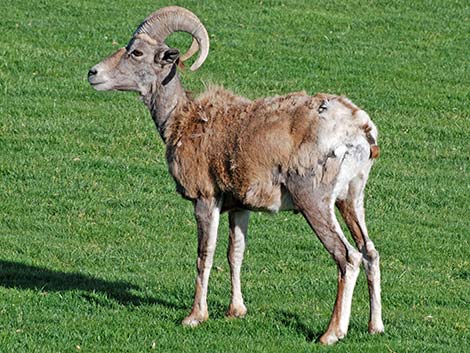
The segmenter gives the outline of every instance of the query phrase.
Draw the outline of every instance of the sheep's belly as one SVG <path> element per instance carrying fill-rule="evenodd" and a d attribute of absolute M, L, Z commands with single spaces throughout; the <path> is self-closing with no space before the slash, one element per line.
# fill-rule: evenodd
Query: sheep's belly
<path fill-rule="evenodd" d="M 257 183 L 251 186 L 247 193 L 243 196 L 243 206 L 249 209 L 277 213 L 275 212 L 283 211 L 296 210 L 289 192 L 281 184 L 274 185 L 268 182 L 264 183 Z"/>

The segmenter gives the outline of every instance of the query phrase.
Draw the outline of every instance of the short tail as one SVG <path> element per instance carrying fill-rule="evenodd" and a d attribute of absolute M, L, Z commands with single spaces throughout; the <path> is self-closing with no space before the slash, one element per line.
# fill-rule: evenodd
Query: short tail
<path fill-rule="evenodd" d="M 370 159 L 377 159 L 380 155 L 380 147 L 377 145 L 375 144 L 370 146 Z"/>
<path fill-rule="evenodd" d="M 377 143 L 376 137 L 375 137 L 377 134 L 373 132 L 375 129 L 375 127 L 370 125 L 371 124 L 367 123 L 362 126 L 362 128 L 365 132 L 366 138 L 370 146 L 370 159 L 377 159 L 380 155 L 380 148 Z"/>

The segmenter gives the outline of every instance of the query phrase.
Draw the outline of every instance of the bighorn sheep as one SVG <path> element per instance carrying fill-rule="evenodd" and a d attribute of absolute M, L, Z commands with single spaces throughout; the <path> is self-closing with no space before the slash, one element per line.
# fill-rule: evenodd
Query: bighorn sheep
<path fill-rule="evenodd" d="M 90 69 L 88 76 L 89 82 L 96 90 L 137 91 L 150 111 L 157 128 L 166 146 L 166 156 L 170 172 L 176 183 L 178 193 L 193 202 L 198 234 L 197 272 L 194 303 L 191 312 L 183 321 L 184 325 L 195 326 L 208 319 L 207 297 L 208 283 L 216 243 L 219 215 L 226 210 L 229 214 L 230 235 L 228 257 L 231 273 L 231 300 L 227 315 L 233 317 L 243 317 L 247 311 L 241 294 L 240 275 L 250 210 L 262 210 L 271 212 L 294 210 L 301 213 L 337 264 L 338 270 L 337 296 L 329 326 L 320 339 L 321 343 L 332 344 L 345 336 L 348 328 L 353 291 L 362 261 L 367 276 L 370 299 L 369 333 L 383 332 L 381 313 L 379 256 L 367 232 L 363 204 L 365 186 L 373 160 L 378 156 L 377 129 L 366 113 L 344 97 L 322 94 L 310 96 L 302 92 L 252 101 L 217 87 L 210 88 L 196 99 L 191 98 L 183 89 L 177 70 L 178 65 L 199 50 L 199 56 L 191 67 L 193 71 L 198 69 L 206 59 L 209 49 L 209 38 L 205 27 L 193 13 L 183 8 L 172 6 L 160 9 L 150 15 L 136 30 L 127 46 Z M 189 32 L 193 37 L 193 43 L 187 54 L 180 57 L 179 51 L 165 45 L 165 39 L 175 31 Z M 359 250 L 348 242 L 335 216 L 334 208 L 335 204 L 343 217 Z"/>

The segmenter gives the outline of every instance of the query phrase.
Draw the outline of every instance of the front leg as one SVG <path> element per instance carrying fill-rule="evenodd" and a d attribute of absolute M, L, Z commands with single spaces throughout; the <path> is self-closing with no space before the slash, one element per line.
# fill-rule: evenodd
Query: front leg
<path fill-rule="evenodd" d="M 222 198 L 201 199 L 194 201 L 194 210 L 197 223 L 198 233 L 198 246 L 197 273 L 194 302 L 191 313 L 182 321 L 183 325 L 194 327 L 208 319 L 207 296 L 209 275 L 211 270 L 216 244 L 219 219 L 222 202 Z"/>
<path fill-rule="evenodd" d="M 229 212 L 229 223 L 230 229 L 229 246 L 227 256 L 230 267 L 231 277 L 231 300 L 229 308 L 227 312 L 228 317 L 244 317 L 247 311 L 244 303 L 241 290 L 240 273 L 245 248 L 246 236 L 250 211 L 246 210 L 237 210 Z"/>

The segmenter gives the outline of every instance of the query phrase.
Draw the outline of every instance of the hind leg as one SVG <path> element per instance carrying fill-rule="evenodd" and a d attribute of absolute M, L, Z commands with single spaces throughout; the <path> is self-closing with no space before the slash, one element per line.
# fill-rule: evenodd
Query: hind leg
<path fill-rule="evenodd" d="M 291 194 L 296 205 L 327 250 L 336 262 L 338 269 L 338 283 L 336 299 L 331 319 L 326 332 L 321 336 L 320 341 L 323 344 L 333 344 L 344 337 L 347 333 L 350 317 L 353 292 L 358 275 L 362 256 L 348 241 L 344 235 L 334 213 L 334 202 L 331 198 L 331 193 L 324 190 L 317 190 L 313 192 L 308 192 L 308 187 L 304 187 L 301 183 L 297 184 L 290 188 Z"/>
<path fill-rule="evenodd" d="M 324 202 L 317 202 L 302 211 L 304 216 L 327 250 L 336 262 L 338 267 L 338 281 L 337 294 L 333 312 L 330 322 L 326 331 L 320 338 L 320 342 L 324 344 L 332 344 L 343 338 L 347 334 L 350 317 L 353 292 L 359 272 L 360 265 L 362 256 L 347 240 L 341 230 L 334 213 L 333 205 L 329 205 Z"/>
<path fill-rule="evenodd" d="M 363 263 L 367 278 L 370 301 L 370 315 L 368 328 L 370 333 L 380 333 L 384 332 L 384 327 L 382 319 L 381 292 L 380 278 L 379 255 L 372 241 L 369 237 L 365 221 L 365 213 L 363 204 L 364 198 L 364 190 L 367 177 L 359 177 L 350 182 L 348 193 L 346 199 L 337 201 L 336 204 L 350 231 L 358 248 L 361 252 L 363 256 Z"/>

